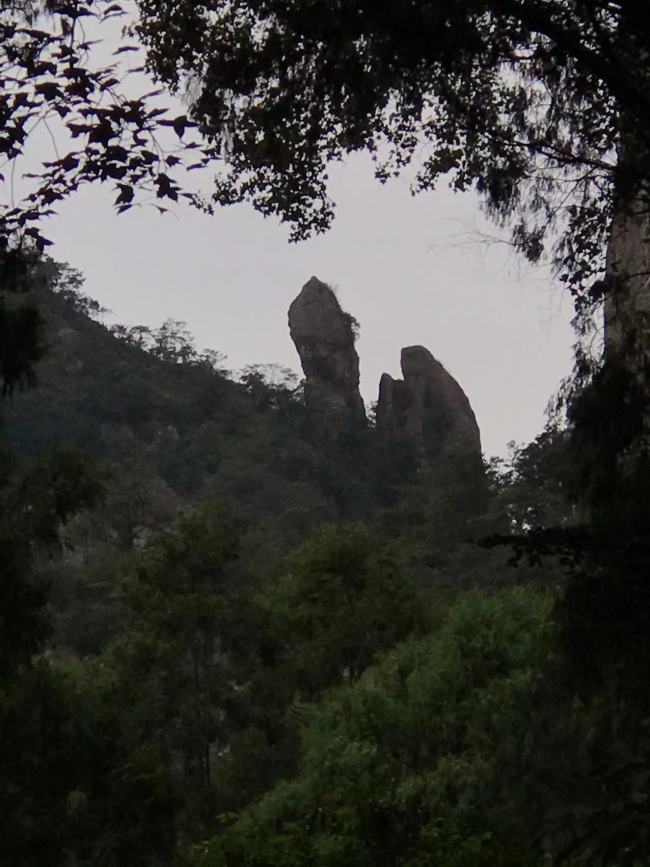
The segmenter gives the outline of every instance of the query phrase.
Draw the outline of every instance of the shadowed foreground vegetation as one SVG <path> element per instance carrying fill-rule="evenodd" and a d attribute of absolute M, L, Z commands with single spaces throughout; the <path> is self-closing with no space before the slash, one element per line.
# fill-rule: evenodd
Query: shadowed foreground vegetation
<path fill-rule="evenodd" d="M 46 323 L 36 389 L 15 392 L 6 405 L 0 483 L 1 623 L 0 720 L 4 759 L 0 769 L 1 847 L 7 862 L 18 867 L 92 865 L 238 867 L 425 865 L 634 865 L 647 863 L 648 714 L 644 512 L 635 507 L 648 489 L 642 466 L 628 479 L 607 459 L 611 429 L 635 436 L 634 407 L 626 403 L 630 424 L 606 425 L 599 388 L 615 407 L 616 380 L 604 375 L 571 404 L 568 428 L 551 428 L 504 461 L 475 465 L 453 457 L 427 468 L 388 452 L 374 428 L 323 438 L 302 401 L 301 385 L 288 372 L 255 367 L 233 378 L 218 353 L 198 352 L 181 323 L 165 323 L 159 330 L 103 326 L 75 271 L 48 263 L 47 286 L 31 296 Z M 581 426 L 580 419 L 595 412 L 604 424 Z"/>

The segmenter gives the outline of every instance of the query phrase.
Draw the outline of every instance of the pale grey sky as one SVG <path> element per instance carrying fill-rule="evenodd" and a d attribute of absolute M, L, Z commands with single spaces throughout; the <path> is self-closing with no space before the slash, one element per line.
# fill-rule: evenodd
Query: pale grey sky
<path fill-rule="evenodd" d="M 254 363 L 278 363 L 300 372 L 299 361 L 287 330 L 287 307 L 312 274 L 338 287 L 340 302 L 360 323 L 361 389 L 367 404 L 375 400 L 382 371 L 399 377 L 400 348 L 417 343 L 425 345 L 458 380 L 471 401 L 479 422 L 485 454 L 505 454 L 508 441 L 527 442 L 543 429 L 545 405 L 571 367 L 571 301 L 544 271 L 527 268 L 506 245 L 486 247 L 467 238 L 467 227 L 488 228 L 472 195 L 459 196 L 446 189 L 412 198 L 406 179 L 381 186 L 373 177 L 369 158 L 358 156 L 331 170 L 331 193 L 339 205 L 335 225 L 327 234 L 299 244 L 288 244 L 286 228 L 243 205 L 220 210 L 212 218 L 183 207 L 162 217 L 154 207 L 136 208 L 118 217 L 113 210 L 111 188 L 86 188 L 61 205 L 45 230 L 55 244 L 48 252 L 85 273 L 87 292 L 112 311 L 109 321 L 156 326 L 168 318 L 186 321 L 199 347 L 216 348 L 228 356 L 227 366 L 235 370 Z M 18 190 L 22 171 L 52 156 L 52 143 L 45 129 L 30 137 L 30 152 L 25 165 L 14 174 Z M 98 63 L 108 62 L 121 39 L 121 21 L 113 21 L 89 35 L 105 37 L 96 49 Z M 125 82 L 135 93 L 148 91 L 153 84 L 138 74 Z M 209 191 L 210 178 L 207 172 L 200 180 L 202 189 Z M 140 59 L 127 54 L 128 63 L 136 66 Z"/>
<path fill-rule="evenodd" d="M 46 230 L 56 245 L 49 252 L 85 272 L 87 292 L 113 311 L 110 320 L 133 324 L 158 325 L 168 317 L 186 321 L 199 347 L 217 348 L 228 355 L 227 367 L 238 369 L 248 364 L 276 362 L 299 371 L 299 362 L 287 329 L 287 306 L 312 274 L 338 287 L 340 301 L 360 322 L 361 389 L 367 403 L 376 400 L 379 379 L 383 370 L 398 376 L 400 347 L 418 342 L 428 347 L 457 379 L 467 394 L 477 415 L 486 454 L 504 454 L 508 440 L 528 441 L 543 429 L 545 404 L 571 366 L 571 302 L 543 271 L 527 269 L 506 245 L 489 248 L 465 238 L 466 226 L 484 226 L 473 196 L 458 196 L 447 190 L 411 197 L 406 181 L 394 181 L 383 187 L 374 180 L 368 159 L 359 156 L 332 171 L 332 192 L 339 205 L 334 228 L 327 234 L 299 244 L 288 244 L 286 229 L 271 219 L 263 219 L 246 205 L 223 209 L 211 218 L 184 208 L 163 216 L 149 206 L 118 216 L 112 212 L 110 189 L 86 189 L 65 203 Z"/>

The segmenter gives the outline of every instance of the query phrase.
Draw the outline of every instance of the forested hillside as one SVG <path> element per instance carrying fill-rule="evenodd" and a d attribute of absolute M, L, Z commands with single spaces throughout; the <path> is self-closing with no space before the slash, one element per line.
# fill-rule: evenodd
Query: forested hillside
<path fill-rule="evenodd" d="M 633 867 L 650 866 L 650 511 L 650 221 L 650 29 L 644 4 L 630 0 L 350 0 L 176 0 L 172 3 L 104 0 L 12 0 L 0 7 L 0 184 L 7 194 L 0 205 L 0 861 L 10 867 Z M 207 216 L 239 203 L 286 224 L 293 241 L 327 230 L 335 216 L 331 167 L 365 153 L 379 182 L 401 176 L 414 194 L 449 187 L 474 196 L 510 245 L 530 262 L 548 265 L 574 301 L 575 364 L 557 395 L 554 422 L 505 461 L 482 457 L 479 425 L 464 391 L 425 345 L 401 349 L 402 379 L 382 375 L 375 409 L 360 400 L 355 318 L 315 276 L 307 282 L 289 310 L 289 327 L 306 379 L 270 367 L 228 372 L 217 350 L 198 351 L 182 323 L 106 327 L 79 274 L 43 255 L 58 208 L 86 185 L 109 187 L 117 212 L 191 205 Z M 375 240 L 401 255 L 389 231 Z"/>
<path fill-rule="evenodd" d="M 325 431 L 293 376 L 269 367 L 229 374 L 218 352 L 197 352 L 182 323 L 166 323 L 159 329 L 104 327 L 76 272 L 49 262 L 46 282 L 22 303 L 37 304 L 45 326 L 34 386 L 6 398 L 2 481 L 3 669 L 0 720 L 7 759 L 0 771 L 3 812 L 13 817 L 0 834 L 11 865 L 260 865 L 440 865 L 591 863 L 625 834 L 632 861 L 645 849 L 645 776 L 637 761 L 645 740 L 644 717 L 619 703 L 616 673 L 587 681 L 570 644 L 581 645 L 565 598 L 579 593 L 573 542 L 584 534 L 584 511 L 572 502 L 579 465 L 570 429 L 549 429 L 505 463 L 449 452 L 426 461 L 394 454 L 375 424 Z"/>

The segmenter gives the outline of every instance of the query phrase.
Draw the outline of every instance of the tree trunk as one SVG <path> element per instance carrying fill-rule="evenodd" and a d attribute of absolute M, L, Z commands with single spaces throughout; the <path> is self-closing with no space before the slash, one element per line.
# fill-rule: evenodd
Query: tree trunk
<path fill-rule="evenodd" d="M 650 357 L 650 177 L 649 170 L 650 148 L 645 113 L 636 105 L 620 106 L 618 118 L 619 127 L 618 164 L 615 182 L 615 207 L 607 253 L 604 322 L 605 361 L 619 363 L 645 387 L 648 382 L 648 361 Z M 650 47 L 640 25 L 638 7 L 632 3 L 623 3 L 621 9 L 618 34 L 620 38 L 620 62 L 629 66 L 633 62 L 636 68 L 647 68 L 650 55 Z M 649 87 L 643 75 L 637 81 L 639 100 Z"/>
<path fill-rule="evenodd" d="M 621 197 L 613 222 L 607 254 L 607 289 L 604 312 L 604 330 L 605 356 L 608 361 L 618 360 L 638 376 L 645 379 L 650 353 L 650 190 L 645 184 L 635 192 Z"/>

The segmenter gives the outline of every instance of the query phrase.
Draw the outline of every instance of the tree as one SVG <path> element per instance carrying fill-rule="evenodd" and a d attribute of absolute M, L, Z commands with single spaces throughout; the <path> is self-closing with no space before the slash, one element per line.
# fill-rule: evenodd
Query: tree
<path fill-rule="evenodd" d="M 245 808 L 204 847 L 198 847 L 196 863 L 202 867 L 282 867 L 307 864 L 316 867 L 347 864 L 394 867 L 516 867 L 599 865 L 605 867 L 639 867 L 648 863 L 647 804 L 647 721 L 631 720 L 627 707 L 605 691 L 585 700 L 566 677 L 551 596 L 520 587 L 489 595 L 475 591 L 458 598 L 440 629 L 425 638 L 403 642 L 355 682 L 332 690 L 305 711 L 298 771 Z"/>
<path fill-rule="evenodd" d="M 2 12 L 0 64 L 6 83 L 2 96 L 4 129 L 0 151 L 14 168 L 38 125 L 55 123 L 69 149 L 35 174 L 35 188 L 1 214 L 6 258 L 16 237 L 45 243 L 40 223 L 54 204 L 87 182 L 112 182 L 118 210 L 126 210 L 147 196 L 175 201 L 182 198 L 206 209 L 243 200 L 290 223 L 295 238 L 330 225 L 334 207 L 327 194 L 327 165 L 359 149 L 372 153 L 380 180 L 414 166 L 413 190 L 431 189 L 445 176 L 456 190 L 477 189 L 494 219 L 511 226 L 513 244 L 535 262 L 552 247 L 555 264 L 574 294 L 580 312 L 589 312 L 606 296 L 608 350 L 645 357 L 647 350 L 646 244 L 650 85 L 650 32 L 638 0 L 457 0 L 384 3 L 305 0 L 287 5 L 274 0 L 139 2 L 140 19 L 125 32 L 146 47 L 148 71 L 190 103 L 189 116 L 168 117 L 157 90 L 131 99 L 115 65 L 97 65 L 93 41 L 84 37 L 81 23 L 91 19 L 96 27 L 125 14 L 124 8 L 109 1 L 11 4 Z M 211 202 L 184 188 L 177 175 L 190 155 L 193 168 L 220 167 Z M 138 51 L 136 40 L 122 43 L 115 54 Z M 195 125 L 202 138 L 185 135 Z M 166 128 L 177 138 L 172 147 Z"/>
<path fill-rule="evenodd" d="M 217 181 L 217 202 L 252 201 L 257 208 L 291 223 L 295 239 L 328 227 L 334 214 L 327 192 L 327 166 L 355 151 L 369 151 L 381 181 L 413 165 L 413 191 L 429 190 L 445 177 L 455 190 L 477 189 L 492 217 L 511 226 L 513 244 L 534 262 L 551 246 L 556 266 L 574 294 L 579 310 L 589 310 L 607 293 L 610 342 L 619 342 L 617 328 L 630 337 L 644 293 L 637 274 L 649 255 L 642 240 L 647 208 L 644 201 L 649 179 L 650 31 L 641 3 L 631 0 L 402 0 L 398 2 L 303 0 L 289 4 L 276 0 L 163 3 L 139 0 L 141 18 L 138 31 L 148 49 L 149 68 L 173 89 L 191 94 L 191 115 L 211 144 L 227 153 L 228 169 Z"/>
<path fill-rule="evenodd" d="M 309 700 L 320 691 L 343 680 L 355 681 L 380 652 L 394 645 L 397 641 L 427 625 L 426 596 L 390 545 L 381 545 L 365 525 L 324 526 L 292 555 L 286 574 L 261 598 L 275 641 L 274 663 L 285 668 L 286 683 L 293 682 L 302 699 Z"/>
<path fill-rule="evenodd" d="M 41 239 L 37 224 L 54 204 L 82 184 L 95 181 L 114 183 L 120 210 L 131 207 L 139 190 L 149 191 L 161 199 L 200 201 L 171 175 L 191 150 L 195 168 L 226 157 L 227 165 L 218 178 L 214 201 L 222 204 L 249 198 L 263 213 L 276 213 L 291 223 L 297 237 L 330 224 L 333 213 L 326 189 L 328 163 L 360 149 L 372 152 L 380 179 L 416 163 L 415 190 L 430 189 L 446 174 L 456 189 L 477 188 L 495 218 L 513 223 L 513 242 L 533 260 L 540 257 L 553 227 L 561 229 L 556 255 L 566 280 L 586 303 L 594 277 L 604 272 L 604 250 L 615 212 L 619 214 L 614 235 L 622 233 L 623 211 L 639 226 L 638 195 L 647 186 L 648 108 L 650 104 L 649 30 L 637 0 L 476 0 L 379 4 L 361 0 L 332 4 L 314 0 L 286 4 L 273 0 L 138 2 L 140 20 L 125 33 L 143 40 L 149 70 L 191 102 L 191 116 L 168 117 L 153 91 L 133 99 L 122 86 L 116 65 L 98 66 L 92 40 L 84 39 L 84 21 L 99 27 L 127 12 L 111 0 L 67 3 L 11 3 L 2 10 L 1 28 L 4 128 L 0 151 L 9 162 L 22 156 L 36 125 L 56 120 L 65 139 L 80 144 L 37 172 L 35 191 L 2 215 L 5 236 L 20 231 Z M 168 126 L 176 133 L 181 154 L 157 138 Z M 207 142 L 183 139 L 194 120 Z M 138 50 L 136 39 L 120 44 L 118 55 Z M 616 250 L 609 263 L 616 271 Z"/>
<path fill-rule="evenodd" d="M 219 507 L 206 504 L 178 517 L 173 530 L 152 539 L 144 549 L 136 577 L 131 581 L 127 594 L 130 611 L 128 626 L 105 653 L 105 661 L 116 674 L 115 704 L 122 708 L 122 728 L 128 733 L 131 750 L 136 757 L 143 743 L 148 745 L 167 775 L 176 780 L 179 810 L 185 810 L 185 828 L 212 815 L 214 762 L 227 743 L 225 707 L 235 687 L 228 654 L 227 640 L 232 607 L 227 590 L 227 568 L 237 556 L 237 539 L 231 521 Z"/>
<path fill-rule="evenodd" d="M 445 176 L 456 190 L 477 189 L 494 219 L 511 225 L 513 244 L 535 262 L 552 246 L 556 266 L 575 295 L 579 311 L 589 311 L 606 296 L 608 348 L 646 355 L 648 299 L 643 276 L 648 270 L 646 243 L 650 85 L 650 32 L 639 0 L 457 0 L 384 3 L 307 0 L 287 4 L 272 0 L 138 2 L 140 18 L 126 33 L 139 36 L 147 51 L 147 69 L 190 102 L 190 116 L 168 117 L 156 90 L 131 99 L 115 65 L 98 66 L 92 40 L 83 37 L 82 23 L 91 19 L 96 26 L 126 14 L 117 2 L 76 0 L 63 6 L 52 3 L 10 3 L 0 17 L 3 127 L 0 152 L 14 168 L 38 126 L 54 124 L 70 149 L 35 174 L 35 188 L 1 215 L 6 258 L 14 238 L 44 240 L 39 223 L 57 202 L 86 182 L 112 182 L 118 210 L 126 210 L 145 195 L 175 201 L 181 198 L 205 208 L 249 199 L 264 214 L 278 214 L 299 238 L 330 225 L 334 208 L 327 195 L 327 164 L 360 149 L 372 153 L 380 180 L 414 165 L 414 191 L 431 189 Z M 220 164 L 212 203 L 183 188 L 176 173 L 192 154 L 192 169 Z M 138 43 L 122 43 L 116 54 L 138 51 Z M 184 135 L 195 123 L 203 140 Z M 177 140 L 173 147 L 164 134 L 168 126 Z"/>
<path fill-rule="evenodd" d="M 580 742 L 582 720 L 555 728 L 548 721 L 570 715 L 571 697 L 559 694 L 552 676 L 553 634 L 549 600 L 520 588 L 493 597 L 470 593 L 452 609 L 442 629 L 427 638 L 403 643 L 354 683 L 339 687 L 308 709 L 302 734 L 301 762 L 295 779 L 283 781 L 241 813 L 233 825 L 215 837 L 197 863 L 203 867 L 281 865 L 359 865 L 469 867 L 475 865 L 541 865 L 539 826 L 552 799 L 554 780 L 569 781 L 562 762 L 571 754 L 571 774 L 581 769 L 574 750 Z"/>
<path fill-rule="evenodd" d="M 84 727 L 80 722 L 77 697 L 42 655 L 50 630 L 47 607 L 50 587 L 37 568 L 38 559 L 54 560 L 61 549 L 61 527 L 73 514 L 97 503 L 103 488 L 100 473 L 79 453 L 72 450 L 44 453 L 28 462 L 19 462 L 3 444 L 0 454 L 0 736 L 3 746 L 3 759 L 0 771 L 0 807 L 7 818 L 0 832 L 0 845 L 7 861 L 31 867 L 46 862 L 63 864 L 72 833 L 71 798 L 86 773 Z"/>
<path fill-rule="evenodd" d="M 210 210 L 199 195 L 182 188 L 175 174 L 184 165 L 207 156 L 188 132 L 192 124 L 184 114 L 173 116 L 158 100 L 160 93 L 141 87 L 137 96 L 131 73 L 139 70 L 120 67 L 119 61 L 139 48 L 123 36 L 112 63 L 103 63 L 95 47 L 106 26 L 127 15 L 123 6 L 112 0 L 72 0 L 63 4 L 48 0 L 13 0 L 0 8 L 0 186 L 7 191 L 0 209 L 0 381 L 3 393 L 34 381 L 34 364 L 42 354 L 42 324 L 32 304 L 17 305 L 10 295 L 33 288 L 42 250 L 50 243 L 44 235 L 43 219 L 55 214 L 56 205 L 84 184 L 98 182 L 112 184 L 117 211 L 122 212 L 145 200 L 164 212 L 163 202 L 187 201 Z M 40 134 L 50 137 L 52 145 L 51 158 L 34 167 Z"/>
<path fill-rule="evenodd" d="M 120 212 L 130 209 L 141 194 L 159 200 L 178 201 L 180 197 L 199 205 L 199 196 L 181 189 L 173 173 L 200 146 L 185 135 L 192 125 L 185 115 L 173 116 L 156 100 L 160 93 L 149 91 L 134 97 L 134 86 L 129 84 L 136 69 L 120 68 L 118 61 L 102 65 L 95 46 L 99 40 L 89 37 L 87 28 L 101 36 L 107 23 L 127 15 L 121 4 L 107 0 L 74 1 L 63 4 L 45 0 L 41 2 L 4 4 L 0 14 L 0 70 L 3 84 L 0 93 L 1 134 L 0 139 L 0 172 L 7 166 L 11 174 L 0 174 L 0 182 L 10 186 L 11 201 L 0 212 L 0 259 L 4 276 L 8 266 L 20 268 L 31 241 L 40 249 L 47 243 L 41 228 L 42 219 L 55 213 L 53 206 L 87 182 L 111 183 L 116 193 L 115 204 Z M 13 185 L 39 129 L 45 129 L 53 142 L 53 159 L 43 162 L 40 169 L 23 174 L 22 179 L 34 182 L 24 192 Z M 122 56 L 139 50 L 137 44 L 125 41 L 126 31 L 114 55 Z"/>
<path fill-rule="evenodd" d="M 97 502 L 104 490 L 100 474 L 81 453 L 73 450 L 44 453 L 29 463 L 21 465 L 3 444 L 0 454 L 0 610 L 0 676 L 22 664 L 28 664 L 32 656 L 41 650 L 49 629 L 44 609 L 48 600 L 48 589 L 33 568 L 37 553 L 53 555 L 61 547 L 60 528 L 71 515 Z"/>

